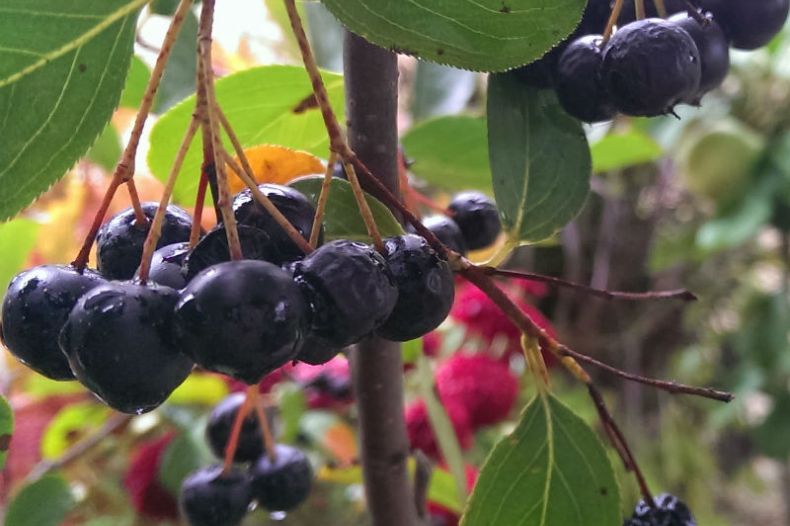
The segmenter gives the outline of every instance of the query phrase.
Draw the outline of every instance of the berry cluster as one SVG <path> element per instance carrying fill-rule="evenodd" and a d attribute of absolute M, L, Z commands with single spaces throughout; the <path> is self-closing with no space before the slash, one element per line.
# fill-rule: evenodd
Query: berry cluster
<path fill-rule="evenodd" d="M 518 75 L 528 82 L 546 87 L 553 86 L 562 105 L 569 114 L 586 122 L 610 121 L 617 113 L 638 116 L 655 116 L 672 113 L 675 106 L 682 103 L 697 105 L 705 94 L 721 84 L 729 70 L 729 47 L 748 50 L 764 46 L 782 27 L 790 9 L 790 0 L 755 0 L 748 2 L 717 0 L 699 0 L 700 10 L 685 10 L 685 1 L 666 1 L 668 11 L 675 14 L 668 19 L 654 18 L 632 21 L 628 16 L 620 16 L 619 27 L 608 42 L 599 34 L 608 16 L 608 0 L 592 0 L 588 4 L 583 20 L 574 34 L 540 61 L 540 66 L 531 65 L 518 71 Z M 623 13 L 634 12 L 626 7 Z"/>
<path fill-rule="evenodd" d="M 289 511 L 303 503 L 310 494 L 313 478 L 313 472 L 310 462 L 302 451 L 294 447 L 282 444 L 274 445 L 272 450 L 267 453 L 260 424 L 254 413 L 244 418 L 233 458 L 235 466 L 210 465 L 193 472 L 182 483 L 180 498 L 180 508 L 191 526 L 235 526 L 241 522 L 253 501 L 271 511 Z M 206 439 L 213 453 L 220 459 L 224 456 L 230 440 L 233 426 L 245 402 L 245 394 L 237 393 L 231 395 L 217 405 L 210 415 L 206 430 Z"/>
<path fill-rule="evenodd" d="M 462 255 L 466 255 L 469 250 L 477 250 L 487 248 L 495 242 L 501 231 L 501 224 L 496 204 L 487 196 L 479 192 L 469 191 L 454 195 L 448 207 L 448 215 L 436 214 L 425 217 L 423 223 L 445 246 Z"/>
<path fill-rule="evenodd" d="M 676 497 L 670 494 L 662 494 L 654 499 L 656 507 L 652 507 L 643 501 L 639 502 L 636 507 L 632 517 L 625 520 L 623 526 L 696 526 L 696 522 L 692 515 L 688 506 Z"/>

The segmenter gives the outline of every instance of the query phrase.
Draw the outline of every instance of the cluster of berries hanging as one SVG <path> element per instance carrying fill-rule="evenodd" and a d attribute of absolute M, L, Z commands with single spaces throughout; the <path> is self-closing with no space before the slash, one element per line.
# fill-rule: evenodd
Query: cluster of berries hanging
<path fill-rule="evenodd" d="M 585 122 L 609 121 L 619 113 L 636 116 L 656 116 L 672 113 L 677 104 L 698 105 L 704 95 L 722 83 L 730 68 L 729 48 L 752 50 L 766 45 L 781 29 L 787 19 L 790 0 L 751 0 L 747 2 L 720 0 L 698 0 L 699 9 L 691 9 L 685 0 L 666 0 L 667 12 L 674 14 L 667 19 L 657 18 L 655 10 L 647 9 L 649 18 L 633 21 L 633 0 L 623 9 L 617 29 L 609 39 L 599 33 L 606 26 L 610 8 L 609 0 L 590 0 L 580 25 L 574 34 L 538 62 L 516 72 L 524 81 L 544 87 L 553 86 L 564 109 L 571 115 Z"/>

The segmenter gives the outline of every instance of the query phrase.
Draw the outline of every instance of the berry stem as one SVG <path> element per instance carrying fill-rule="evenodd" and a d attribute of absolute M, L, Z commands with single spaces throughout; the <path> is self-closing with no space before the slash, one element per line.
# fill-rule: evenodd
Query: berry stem
<path fill-rule="evenodd" d="M 193 214 L 193 220 L 192 229 L 190 235 L 189 245 L 191 249 L 196 245 L 199 240 L 201 232 L 201 226 L 205 200 L 208 183 L 208 178 L 205 173 L 201 172 L 197 190 Z"/>
<path fill-rule="evenodd" d="M 698 297 L 686 289 L 663 291 L 650 291 L 642 293 L 631 292 L 611 291 L 593 288 L 585 285 L 572 282 L 560 278 L 528 272 L 501 269 L 489 266 L 481 266 L 481 270 L 490 276 L 496 276 L 550 284 L 557 287 L 575 290 L 593 296 L 609 300 L 622 300 L 631 301 L 677 299 L 683 301 L 696 301 Z"/>
<path fill-rule="evenodd" d="M 149 222 L 143 212 L 133 179 L 135 171 L 135 158 L 145 123 L 149 114 L 165 68 L 174 44 L 182 26 L 188 11 L 192 4 L 192 0 L 181 0 L 173 16 L 172 20 L 164 38 L 162 45 L 134 122 L 129 140 L 115 169 L 110 183 L 79 252 L 72 264 L 77 270 L 82 271 L 87 265 L 93 244 L 115 194 L 120 185 L 126 183 L 135 213 L 137 223 L 144 226 Z"/>
<path fill-rule="evenodd" d="M 623 8 L 624 0 L 615 0 L 612 10 L 605 29 L 603 35 L 602 46 L 608 42 L 612 35 L 615 25 L 616 25 Z"/>
<path fill-rule="evenodd" d="M 257 385 L 252 385 L 247 387 L 247 395 L 250 400 L 260 426 L 262 431 L 264 448 L 272 464 L 276 463 L 277 458 L 276 449 L 276 443 L 267 417 L 266 417 L 264 409 Z"/>
<path fill-rule="evenodd" d="M 317 248 L 322 223 L 330 193 L 335 164 L 337 163 L 338 157 L 335 152 L 330 152 L 330 154 L 316 207 L 309 243 L 312 248 Z"/>
<path fill-rule="evenodd" d="M 645 18 L 646 15 L 645 10 L 644 0 L 635 0 L 634 4 L 635 10 L 635 15 L 637 20 L 641 20 Z"/>
<path fill-rule="evenodd" d="M 653 2 L 656 8 L 659 17 L 664 18 L 668 15 L 666 7 L 665 0 L 653 0 Z"/>
<path fill-rule="evenodd" d="M 238 445 L 244 421 L 250 411 L 252 403 L 252 399 L 249 395 L 249 390 L 235 417 L 225 449 L 225 455 L 223 467 L 223 474 L 228 474 L 231 470 Z"/>
<path fill-rule="evenodd" d="M 420 204 L 432 210 L 444 215 L 450 216 L 450 212 L 446 208 L 439 205 L 431 199 L 415 189 L 410 186 L 407 186 L 406 190 L 411 198 Z"/>
<path fill-rule="evenodd" d="M 140 267 L 139 278 L 142 284 L 146 283 L 149 276 L 153 254 L 159 241 L 166 211 L 171 198 L 176 181 L 182 167 L 184 159 L 197 131 L 199 124 L 196 115 L 193 115 L 175 158 L 164 190 L 144 244 Z"/>
<path fill-rule="evenodd" d="M 344 169 L 350 183 L 355 199 L 369 235 L 372 239 L 374 245 L 379 252 L 384 252 L 384 244 L 371 210 L 354 168 L 353 164 L 344 158 L 343 163 Z"/>

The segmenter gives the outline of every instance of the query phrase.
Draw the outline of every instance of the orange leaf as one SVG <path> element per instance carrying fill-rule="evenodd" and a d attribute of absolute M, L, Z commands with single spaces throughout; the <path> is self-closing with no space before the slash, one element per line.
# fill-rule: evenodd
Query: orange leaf
<path fill-rule="evenodd" d="M 254 176 L 257 183 L 265 183 L 286 184 L 296 178 L 307 175 L 324 174 L 324 166 L 320 159 L 306 152 L 294 150 L 285 147 L 272 145 L 261 145 L 245 149 L 245 154 L 253 171 Z M 247 187 L 232 169 L 228 169 L 229 181 L 232 192 L 236 193 Z"/>
<path fill-rule="evenodd" d="M 343 423 L 339 423 L 330 427 L 326 432 L 322 440 L 322 446 L 335 457 L 340 465 L 345 466 L 351 465 L 357 458 L 357 448 L 355 436 L 353 430 L 347 425 Z"/>

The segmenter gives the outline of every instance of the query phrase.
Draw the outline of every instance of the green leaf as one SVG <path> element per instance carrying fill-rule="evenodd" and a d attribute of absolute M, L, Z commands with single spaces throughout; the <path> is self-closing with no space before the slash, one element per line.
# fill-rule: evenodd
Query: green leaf
<path fill-rule="evenodd" d="M 402 358 L 404 364 L 412 365 L 418 361 L 423 354 L 423 338 L 418 338 L 403 343 L 401 346 Z"/>
<path fill-rule="evenodd" d="M 302 417 L 308 409 L 305 394 L 301 387 L 293 383 L 287 382 L 277 384 L 276 389 L 280 420 L 279 440 L 284 443 L 292 443 L 297 440 L 300 430 L 300 422 Z"/>
<path fill-rule="evenodd" d="M 134 109 L 139 108 L 143 98 L 151 73 L 147 65 L 138 56 L 133 56 L 131 62 L 124 89 L 121 96 L 119 106 Z"/>
<path fill-rule="evenodd" d="M 536 242 L 548 238 L 576 216 L 583 206 L 589 191 L 591 160 L 588 144 L 580 123 L 566 114 L 559 105 L 553 92 L 525 87 L 511 75 L 491 75 L 489 79 L 488 110 L 489 151 L 494 191 L 505 231 L 512 243 Z"/>
<path fill-rule="evenodd" d="M 356 203 L 350 183 L 342 179 L 334 178 L 331 184 L 329 197 L 325 211 L 324 222 L 326 240 L 345 239 L 370 242 L 365 225 Z M 365 195 L 380 233 L 385 237 L 403 235 L 403 229 L 388 208 L 374 197 Z M 304 194 L 315 204 L 319 197 L 324 176 L 308 176 L 296 180 L 289 184 Z"/>
<path fill-rule="evenodd" d="M 105 407 L 92 402 L 84 402 L 66 406 L 56 414 L 45 430 L 41 440 L 41 448 L 42 458 L 50 460 L 59 457 L 82 436 L 99 427 L 105 422 L 109 414 L 109 410 Z"/>
<path fill-rule="evenodd" d="M 419 61 L 417 65 L 412 96 L 411 111 L 415 120 L 420 120 L 434 116 L 459 113 L 465 109 L 475 91 L 479 74 L 446 66 L 423 61 Z"/>
<path fill-rule="evenodd" d="M 40 224 L 27 219 L 19 218 L 8 222 L 0 224 L 0 252 L 3 256 L 0 260 L 0 300 L 4 296 L 7 286 L 12 278 L 17 274 L 26 261 L 35 244 L 38 230 Z"/>
<path fill-rule="evenodd" d="M 10 444 L 13 432 L 14 422 L 14 417 L 12 409 L 4 397 L 0 396 L 0 471 L 4 467 Z"/>
<path fill-rule="evenodd" d="M 428 501 L 442 506 L 459 515 L 463 512 L 463 501 L 459 500 L 456 481 L 452 474 L 446 470 L 441 468 L 436 468 L 432 473 L 428 489 Z"/>
<path fill-rule="evenodd" d="M 181 0 L 152 0 L 149 6 L 149 10 L 154 14 L 169 16 L 174 14 L 180 1 Z M 194 3 L 196 5 L 200 3 L 200 0 L 195 0 Z"/>
<path fill-rule="evenodd" d="M 10 217 L 27 205 L 63 175 L 90 146 L 104 128 L 119 100 L 130 61 L 137 13 L 148 0 L 68 0 L 5 0 L 0 8 L 0 135 L 4 138 L 0 153 L 0 220 Z"/>
<path fill-rule="evenodd" d="M 500 441 L 488 458 L 481 472 L 467 509 L 461 521 L 461 526 L 497 526 L 502 525 L 535 526 L 614 526 L 621 523 L 619 491 L 610 461 L 598 438 L 583 421 L 553 396 L 543 395 L 536 398 L 526 408 L 517 427 L 512 434 Z"/>
<path fill-rule="evenodd" d="M 786 460 L 790 452 L 790 396 L 786 392 L 774 400 L 774 407 L 766 420 L 754 430 L 754 436 L 759 449 L 762 453 L 778 460 Z"/>
<path fill-rule="evenodd" d="M 24 487 L 8 505 L 4 526 L 60 526 L 67 513 L 75 506 L 75 500 L 66 481 L 62 477 L 55 475 L 47 475 Z"/>
<path fill-rule="evenodd" d="M 652 138 L 643 132 L 636 130 L 631 130 L 624 133 L 610 134 L 605 136 L 600 140 L 591 145 L 593 171 L 597 173 L 622 169 L 641 164 L 656 161 L 662 156 L 662 149 Z"/>
<path fill-rule="evenodd" d="M 586 4 L 586 0 L 493 0 L 429 2 L 419 1 L 394 2 L 390 0 L 323 0 L 324 4 L 353 32 L 382 47 L 440 63 L 477 71 L 502 71 L 529 63 L 539 58 L 553 46 L 572 32 L 578 24 Z"/>
<path fill-rule="evenodd" d="M 86 156 L 89 160 L 108 171 L 112 171 L 116 165 L 122 154 L 121 140 L 120 136 L 112 124 L 108 123 L 104 130 L 88 152 Z"/>
<path fill-rule="evenodd" d="M 186 432 L 174 438 L 167 446 L 162 457 L 158 472 L 158 478 L 162 485 L 174 495 L 178 495 L 183 480 L 192 472 L 210 463 L 213 457 L 205 442 L 202 432 L 193 431 Z"/>
<path fill-rule="evenodd" d="M 283 66 L 268 66 L 243 71 L 218 80 L 216 84 L 217 97 L 240 140 L 245 147 L 263 144 L 276 144 L 310 152 L 325 159 L 328 155 L 328 140 L 320 111 L 313 108 L 302 111 L 300 104 L 312 97 L 312 89 L 306 73 L 301 67 Z M 161 117 L 152 130 L 148 163 L 154 175 L 161 180 L 165 181 L 194 109 L 195 97 L 191 96 Z M 199 135 L 189 150 L 174 192 L 175 202 L 192 205 L 198 182 L 202 157 L 201 139 Z M 330 100 L 341 122 L 344 118 L 344 100 L 342 76 L 325 72 L 324 77 Z M 232 152 L 230 141 L 226 139 L 226 147 Z"/>
<path fill-rule="evenodd" d="M 479 118 L 464 116 L 449 116 L 428 120 L 412 128 L 403 136 L 401 141 L 406 155 L 413 163 L 410 169 L 416 176 L 436 187 L 450 192 L 465 189 L 476 189 L 491 192 L 491 172 L 489 167 L 487 133 L 485 121 Z"/>
<path fill-rule="evenodd" d="M 154 111 L 159 114 L 164 112 L 185 98 L 194 93 L 197 65 L 196 45 L 198 29 L 198 20 L 195 14 L 190 11 L 186 16 L 178 36 L 175 42 L 161 80 L 154 103 Z"/>

